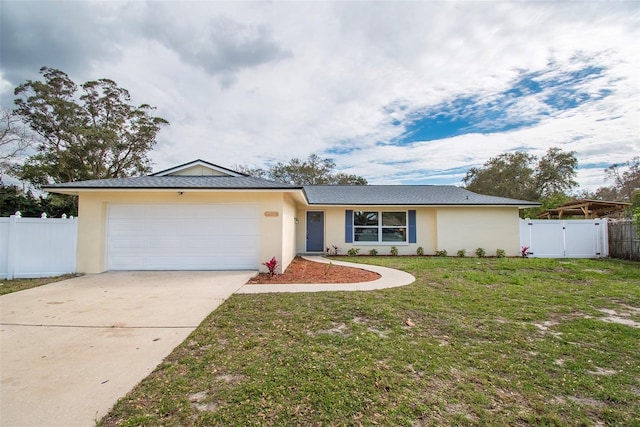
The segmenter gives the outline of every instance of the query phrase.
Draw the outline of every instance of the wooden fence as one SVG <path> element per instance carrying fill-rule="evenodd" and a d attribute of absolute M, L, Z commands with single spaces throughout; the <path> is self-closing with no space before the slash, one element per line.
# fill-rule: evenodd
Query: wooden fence
<path fill-rule="evenodd" d="M 610 220 L 608 228 L 609 230 L 609 256 L 615 258 L 640 261 L 640 237 L 638 233 L 637 227 L 633 224 L 631 220 Z"/>

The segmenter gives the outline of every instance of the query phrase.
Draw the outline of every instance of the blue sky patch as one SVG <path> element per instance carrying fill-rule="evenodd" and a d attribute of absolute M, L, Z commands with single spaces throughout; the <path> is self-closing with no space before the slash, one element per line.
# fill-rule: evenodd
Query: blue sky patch
<path fill-rule="evenodd" d="M 555 112 L 576 108 L 588 102 L 600 100 L 611 95 L 612 91 L 607 88 L 598 89 L 596 96 L 589 94 L 582 86 L 586 83 L 602 76 L 607 69 L 603 67 L 586 66 L 578 70 L 560 73 L 553 69 L 543 72 L 522 72 L 509 89 L 494 94 L 463 96 L 432 106 L 418 110 L 408 115 L 404 123 L 394 118 L 390 123 L 394 126 L 404 126 L 404 132 L 391 143 L 395 145 L 404 145 L 419 141 L 429 141 L 449 138 L 472 133 L 498 133 L 533 126 Z M 407 107 L 398 102 L 382 110 L 389 113 Z M 528 99 L 537 108 L 532 111 L 527 107 Z"/>

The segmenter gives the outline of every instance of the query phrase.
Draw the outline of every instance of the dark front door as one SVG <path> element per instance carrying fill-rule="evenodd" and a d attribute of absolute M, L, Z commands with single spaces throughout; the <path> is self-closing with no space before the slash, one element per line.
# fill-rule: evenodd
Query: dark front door
<path fill-rule="evenodd" d="M 307 235 L 306 250 L 310 252 L 324 252 L 324 211 L 307 211 L 307 218 L 306 223 Z"/>

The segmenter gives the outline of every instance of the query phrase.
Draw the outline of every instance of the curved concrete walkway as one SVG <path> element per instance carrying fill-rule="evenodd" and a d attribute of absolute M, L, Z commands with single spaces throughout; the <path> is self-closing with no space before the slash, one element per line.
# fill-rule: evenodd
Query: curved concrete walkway
<path fill-rule="evenodd" d="M 285 292 L 311 292 L 334 291 L 366 291 L 404 286 L 415 282 L 415 277 L 408 273 L 395 269 L 379 266 L 332 260 L 319 256 L 303 256 L 303 258 L 310 261 L 356 268 L 372 271 L 378 273 L 381 277 L 375 281 L 353 283 L 337 284 L 246 284 L 234 293 L 241 294 L 272 293 Z"/>

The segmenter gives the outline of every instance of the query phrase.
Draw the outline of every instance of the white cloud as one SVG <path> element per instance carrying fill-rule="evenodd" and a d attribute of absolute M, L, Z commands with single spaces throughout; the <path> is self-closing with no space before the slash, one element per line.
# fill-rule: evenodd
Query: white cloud
<path fill-rule="evenodd" d="M 130 91 L 135 101 L 158 106 L 157 114 L 169 120 L 172 125 L 162 131 L 152 157 L 159 170 L 197 157 L 227 166 L 240 163 L 258 166 L 270 161 L 345 151 L 331 156 L 349 173 L 358 173 L 373 182 L 418 182 L 430 177 L 457 183 L 466 168 L 483 163 L 490 157 L 522 146 L 539 155 L 552 146 L 575 150 L 582 165 L 627 160 L 640 150 L 640 72 L 640 11 L 636 3 L 570 2 L 566 3 L 386 2 L 307 2 L 303 3 L 231 2 L 132 2 L 64 3 L 65 21 L 56 20 L 56 7 L 46 7 L 46 17 L 36 9 L 26 15 L 21 2 L 5 1 L 2 8 L 19 17 L 35 43 L 20 43 L 24 53 L 3 59 L 0 72 L 14 84 L 17 76 L 35 78 L 24 71 L 35 64 L 57 66 L 78 81 L 108 76 Z M 488 101 L 512 86 L 523 73 L 542 73 L 540 78 L 551 79 L 588 65 L 604 68 L 602 74 L 581 84 L 580 89 L 594 97 L 605 87 L 612 94 L 570 110 L 554 111 L 542 101 L 549 91 L 516 100 L 509 106 L 509 117 L 538 122 L 531 127 L 507 132 L 464 135 L 439 141 L 417 142 L 405 146 L 385 145 L 405 131 L 402 122 L 416 112 L 469 95 Z M 76 36 L 50 44 L 46 37 L 61 31 L 60 21 Z M 52 48 L 65 54 L 55 64 L 43 64 Z M 581 170 L 581 184 L 591 186 L 596 178 Z M 3 46 L 13 40 L 3 34 Z"/>

